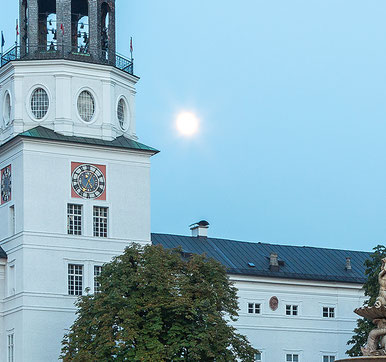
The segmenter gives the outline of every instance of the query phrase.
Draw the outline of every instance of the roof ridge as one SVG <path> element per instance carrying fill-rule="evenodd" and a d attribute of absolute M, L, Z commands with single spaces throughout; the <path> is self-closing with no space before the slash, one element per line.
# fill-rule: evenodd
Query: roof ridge
<path fill-rule="evenodd" d="M 365 251 L 346 249 L 331 248 L 325 247 L 305 246 L 295 245 L 277 244 L 269 243 L 271 242 L 254 241 L 236 240 L 223 238 L 207 237 L 207 239 L 212 240 L 225 241 L 238 243 L 249 244 L 247 245 L 253 244 L 257 244 L 269 246 L 286 247 L 292 248 L 307 249 L 329 250 L 334 251 L 338 251 L 342 252 L 342 251 L 359 253 L 363 253 L 368 254 L 372 252 L 370 251 Z M 172 236 L 188 238 L 196 238 L 188 235 L 173 234 L 163 233 L 150 233 L 153 235 L 159 235 Z"/>

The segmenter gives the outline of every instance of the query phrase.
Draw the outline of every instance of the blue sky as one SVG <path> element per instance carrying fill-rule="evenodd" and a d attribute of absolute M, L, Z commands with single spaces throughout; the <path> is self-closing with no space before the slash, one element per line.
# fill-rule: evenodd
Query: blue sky
<path fill-rule="evenodd" d="M 241 240 L 275 242 L 286 244 L 369 250 L 386 239 L 386 3 L 381 0 L 366 2 L 355 0 L 262 0 L 218 1 L 145 0 L 139 1 L 117 0 L 117 27 L 118 51 L 128 56 L 130 35 L 134 37 L 135 69 L 141 79 L 138 85 L 137 104 L 137 128 L 139 140 L 163 151 L 152 159 L 152 232 L 189 234 L 188 225 L 204 218 L 210 222 L 210 236 Z M 200 134 L 187 140 L 175 132 L 174 119 L 180 110 L 195 111 L 201 119 Z M 17 14 L 17 1 L 7 2 L 7 11 L 0 12 L 0 26 L 5 32 L 8 45 L 14 42 L 14 25 Z"/>

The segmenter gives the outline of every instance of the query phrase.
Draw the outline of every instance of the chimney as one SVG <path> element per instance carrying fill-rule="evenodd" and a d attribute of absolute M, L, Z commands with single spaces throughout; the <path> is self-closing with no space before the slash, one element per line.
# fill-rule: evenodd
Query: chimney
<path fill-rule="evenodd" d="M 272 252 L 270 255 L 270 264 L 269 268 L 271 270 L 269 271 L 278 272 L 280 268 L 279 267 L 278 254 Z"/>
<path fill-rule="evenodd" d="M 346 266 L 345 268 L 347 271 L 352 270 L 351 262 L 351 258 L 349 257 L 347 257 L 346 260 Z"/>
<path fill-rule="evenodd" d="M 207 221 L 203 220 L 201 221 L 190 225 L 190 229 L 192 232 L 192 236 L 195 237 L 207 237 L 208 233 L 209 224 Z"/>

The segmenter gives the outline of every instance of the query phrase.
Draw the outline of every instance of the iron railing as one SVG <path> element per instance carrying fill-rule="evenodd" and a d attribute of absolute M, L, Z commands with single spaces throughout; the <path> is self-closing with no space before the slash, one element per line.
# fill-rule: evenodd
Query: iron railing
<path fill-rule="evenodd" d="M 80 47 L 67 47 L 51 43 L 43 46 L 33 46 L 29 45 L 28 49 L 23 49 L 17 44 L 2 54 L 0 54 L 0 68 L 12 61 L 25 60 L 38 60 L 61 59 L 66 59 L 92 63 L 105 64 L 111 65 L 125 72 L 134 75 L 134 63 L 132 59 L 129 59 L 117 53 L 110 57 L 109 58 L 109 53 L 104 51 L 96 54 L 91 53 L 88 48 Z"/>

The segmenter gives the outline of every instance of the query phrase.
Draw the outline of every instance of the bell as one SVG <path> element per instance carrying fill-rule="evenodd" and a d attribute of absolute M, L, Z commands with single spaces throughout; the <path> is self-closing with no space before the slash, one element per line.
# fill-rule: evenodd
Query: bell
<path fill-rule="evenodd" d="M 49 25 L 52 26 L 52 19 L 49 20 Z"/>
<path fill-rule="evenodd" d="M 80 38 L 81 38 L 81 32 L 79 30 L 77 37 Z"/>
<path fill-rule="evenodd" d="M 54 33 L 53 40 L 57 40 L 57 32 L 55 31 Z"/>
<path fill-rule="evenodd" d="M 55 34 L 55 29 L 53 27 L 51 30 L 52 34 Z"/>
<path fill-rule="evenodd" d="M 84 29 L 84 23 L 81 23 L 80 28 L 83 29 Z"/>

